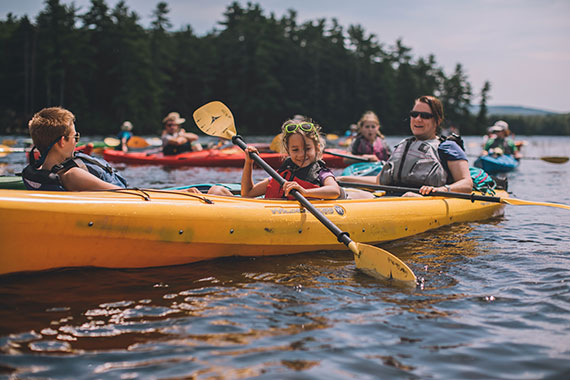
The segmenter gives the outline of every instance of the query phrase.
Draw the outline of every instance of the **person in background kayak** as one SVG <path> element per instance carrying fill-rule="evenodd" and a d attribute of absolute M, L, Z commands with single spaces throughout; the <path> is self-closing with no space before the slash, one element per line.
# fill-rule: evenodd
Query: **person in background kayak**
<path fill-rule="evenodd" d="M 508 124 L 504 121 L 498 120 L 489 130 L 492 134 L 484 144 L 482 155 L 486 155 L 490 154 L 498 156 L 503 154 L 508 155 L 513 155 L 514 158 L 518 160 L 521 158 L 521 153 L 513 140 L 508 138 L 509 130 Z"/>
<path fill-rule="evenodd" d="M 420 194 L 427 195 L 433 191 L 448 191 L 468 193 L 472 191 L 472 183 L 467 156 L 461 148 L 455 141 L 449 140 L 441 141 L 438 135 L 444 117 L 442 104 L 438 99 L 432 96 L 422 96 L 415 100 L 414 105 L 409 114 L 410 118 L 410 128 L 413 136 L 402 140 L 395 148 L 390 158 L 383 167 L 381 173 L 375 177 L 362 177 L 348 176 L 338 177 L 341 181 L 412 187 L 420 187 Z M 405 196 L 416 196 L 412 192 Z"/>
<path fill-rule="evenodd" d="M 351 144 L 351 153 L 354 155 L 359 155 L 367 159 L 372 162 L 385 161 L 389 158 L 391 153 L 390 148 L 386 142 L 383 135 L 380 131 L 380 122 L 378 116 L 372 111 L 366 111 L 357 124 L 358 128 L 358 134 Z M 348 165 L 359 161 L 345 158 L 345 161 Z"/>
<path fill-rule="evenodd" d="M 31 163 L 24 168 L 22 173 L 23 181 L 28 190 L 55 191 L 85 191 L 118 189 L 127 188 L 127 181 L 104 160 L 74 151 L 80 136 L 75 127 L 75 115 L 70 111 L 60 107 L 43 108 L 33 116 L 29 123 L 29 130 L 34 146 L 30 155 Z M 223 186 L 214 186 L 207 192 L 211 194 L 232 196 L 231 192 Z M 33 158 L 33 151 L 37 148 L 41 154 L 37 162 Z M 200 192 L 196 189 L 191 188 L 189 192 Z"/>
<path fill-rule="evenodd" d="M 246 197 L 255 197 L 263 195 L 267 198 L 274 199 L 283 198 L 296 199 L 289 194 L 294 188 L 307 198 L 326 199 L 336 199 L 345 198 L 345 194 L 342 188 L 337 183 L 334 175 L 321 159 L 324 148 L 324 142 L 320 135 L 321 127 L 317 124 L 308 120 L 302 121 L 289 119 L 282 126 L 281 139 L 283 147 L 289 156 L 277 171 L 287 181 L 281 187 L 275 179 L 266 178 L 254 185 L 252 177 L 253 161 L 249 155 L 250 151 L 258 153 L 257 148 L 251 145 L 246 148 L 246 156 L 241 183 L 241 196 Z"/>
<path fill-rule="evenodd" d="M 133 129 L 133 124 L 129 121 L 124 121 L 122 125 L 121 126 L 121 130 L 117 136 L 117 138 L 120 140 L 120 144 L 114 149 L 119 150 L 120 150 L 127 153 L 128 149 L 127 144 L 133 135 L 132 131 Z"/>
<path fill-rule="evenodd" d="M 198 138 L 196 134 L 185 131 L 180 125 L 185 122 L 185 119 L 180 117 L 179 113 L 175 112 L 171 112 L 163 119 L 164 129 L 161 137 L 162 141 L 163 153 L 165 155 L 174 155 L 185 152 L 192 151 L 201 151 L 202 147 L 200 143 L 197 142 Z"/>

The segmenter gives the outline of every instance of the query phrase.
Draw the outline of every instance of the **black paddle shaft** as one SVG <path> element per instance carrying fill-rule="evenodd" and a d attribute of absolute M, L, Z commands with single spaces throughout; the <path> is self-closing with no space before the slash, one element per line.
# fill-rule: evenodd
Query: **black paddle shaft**
<path fill-rule="evenodd" d="M 327 218 L 304 197 L 301 193 L 294 189 L 290 192 L 306 209 L 322 223 L 337 237 L 338 241 L 348 246 L 352 241 L 350 238 L 348 233 L 341 230 Z M 251 158 L 282 186 L 287 181 L 281 176 L 256 153 L 249 153 Z M 232 142 L 245 151 L 247 147 L 247 145 L 241 136 L 237 135 L 232 137 Z"/>
<path fill-rule="evenodd" d="M 366 158 L 359 156 L 347 154 L 340 153 L 334 152 L 328 150 L 324 150 L 324 153 L 329 154 L 335 156 L 351 159 L 364 162 L 370 162 L 370 160 Z"/>
<path fill-rule="evenodd" d="M 440 196 L 454 198 L 467 199 L 473 202 L 477 200 L 480 201 L 486 201 L 498 203 L 501 203 L 501 198 L 499 197 L 477 195 L 473 193 L 469 194 L 465 193 L 433 191 L 428 194 L 430 196 Z M 413 188 L 393 186 L 373 184 L 366 184 L 346 182 L 339 182 L 339 185 L 346 187 L 350 187 L 365 188 L 375 190 L 379 190 L 396 192 L 401 193 L 410 192 L 419 193 L 419 188 Z"/>

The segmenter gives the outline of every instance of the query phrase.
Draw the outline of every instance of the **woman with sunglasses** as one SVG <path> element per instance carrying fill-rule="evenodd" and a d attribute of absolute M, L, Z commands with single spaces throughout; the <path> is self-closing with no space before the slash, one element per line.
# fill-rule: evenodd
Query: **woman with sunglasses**
<path fill-rule="evenodd" d="M 385 161 L 390 157 L 391 152 L 389 147 L 380 131 L 380 124 L 378 116 L 372 111 L 366 111 L 357 123 L 358 133 L 351 146 L 351 153 L 354 155 L 359 155 L 367 159 L 372 162 Z M 359 161 L 349 159 L 345 159 L 346 163 L 354 163 Z"/>
<path fill-rule="evenodd" d="M 246 197 L 255 197 L 263 195 L 267 198 L 284 198 L 295 199 L 289 194 L 294 188 L 307 198 L 326 199 L 335 199 L 344 198 L 345 194 L 338 184 L 331 170 L 326 167 L 325 163 L 321 160 L 324 144 L 320 136 L 320 126 L 310 121 L 302 121 L 289 119 L 282 126 L 282 145 L 288 157 L 277 171 L 287 181 L 281 186 L 273 178 L 266 178 L 254 185 L 252 175 L 253 162 L 248 152 L 258 152 L 254 146 L 248 146 L 246 150 L 246 156 L 241 183 L 241 196 Z"/>
<path fill-rule="evenodd" d="M 377 177 L 341 177 L 339 180 L 362 183 L 379 183 L 385 185 L 420 187 L 420 194 L 427 195 L 433 191 L 448 191 L 469 193 L 472 189 L 472 183 L 467 156 L 461 148 L 455 141 L 447 140 L 441 141 L 438 136 L 444 117 L 442 104 L 438 99 L 432 96 L 422 96 L 415 100 L 414 106 L 410 113 L 410 128 L 413 135 L 401 141 L 395 148 L 393 153 Z M 415 195 L 409 192 L 408 196 Z"/>

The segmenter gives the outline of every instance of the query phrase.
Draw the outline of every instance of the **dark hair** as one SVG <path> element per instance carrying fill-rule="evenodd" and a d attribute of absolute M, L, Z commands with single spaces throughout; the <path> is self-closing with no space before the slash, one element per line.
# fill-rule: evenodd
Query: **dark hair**
<path fill-rule="evenodd" d="M 441 133 L 441 125 L 444 120 L 443 106 L 440 100 L 433 96 L 425 95 L 416 99 L 414 103 L 421 102 L 427 104 L 430 108 L 431 111 L 434 116 L 436 122 L 437 130 L 436 130 L 438 135 L 442 134 Z"/>

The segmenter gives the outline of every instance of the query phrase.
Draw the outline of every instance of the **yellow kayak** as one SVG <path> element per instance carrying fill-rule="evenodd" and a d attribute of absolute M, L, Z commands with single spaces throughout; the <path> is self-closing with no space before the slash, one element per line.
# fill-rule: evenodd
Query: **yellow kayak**
<path fill-rule="evenodd" d="M 0 274 L 68 267 L 91 266 L 113 268 L 139 268 L 182 264 L 228 256 L 255 256 L 276 255 L 323 250 L 347 250 L 320 222 L 295 201 L 255 199 L 191 194 L 183 191 L 137 190 L 86 192 L 34 192 L 18 190 L 0 190 Z M 408 198 L 394 197 L 382 197 L 366 200 L 314 201 L 314 205 L 343 231 L 347 231 L 354 241 L 371 244 L 405 237 L 453 223 L 482 220 L 503 214 L 503 205 L 499 203 L 437 197 Z M 508 197 L 507 192 L 499 191 L 497 196 Z"/>

